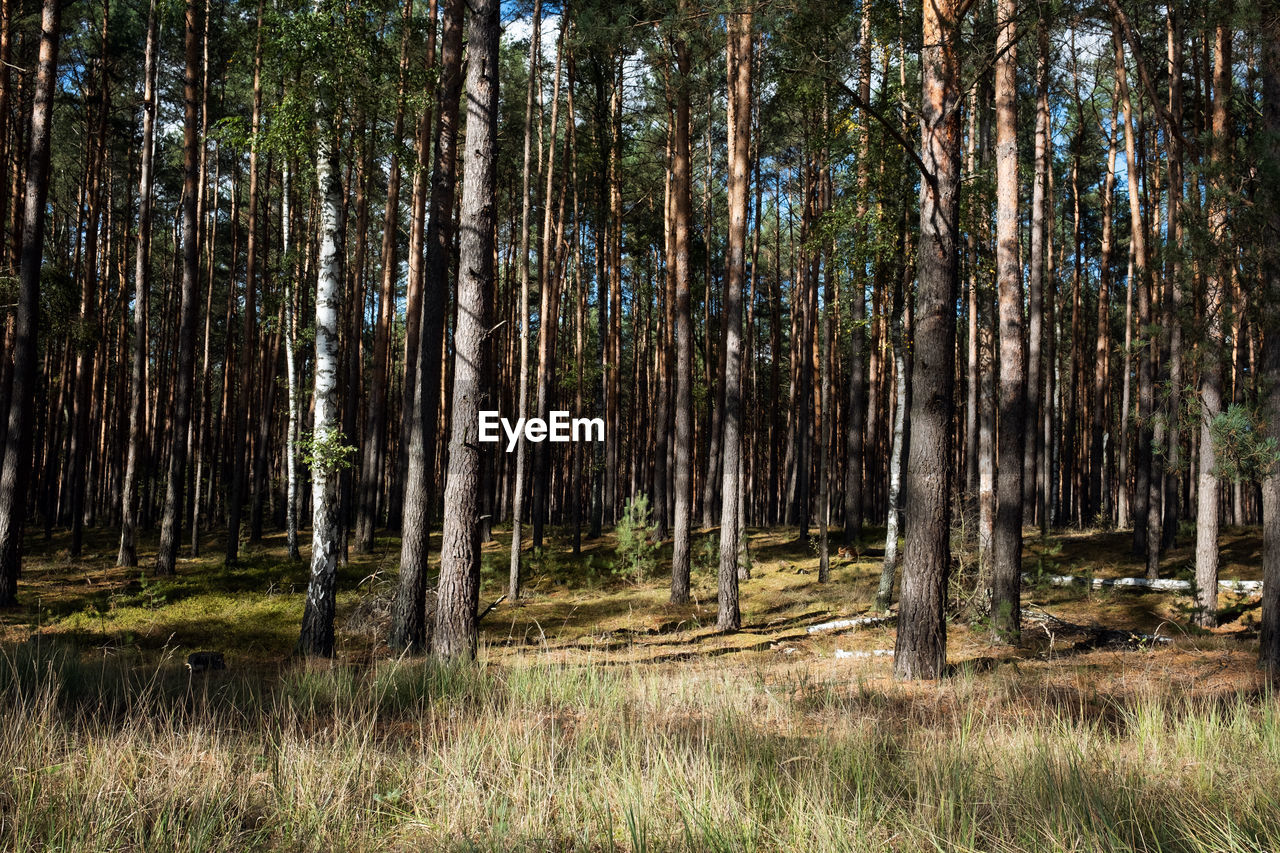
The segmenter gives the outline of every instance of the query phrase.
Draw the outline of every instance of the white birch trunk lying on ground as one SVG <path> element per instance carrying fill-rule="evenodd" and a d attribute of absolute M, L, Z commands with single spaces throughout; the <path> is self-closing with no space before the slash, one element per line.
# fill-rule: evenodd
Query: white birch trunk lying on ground
<path fill-rule="evenodd" d="M 896 616 L 868 616 L 836 620 L 811 626 L 806 629 L 808 634 L 865 627 L 872 627 L 896 621 Z"/>
<path fill-rule="evenodd" d="M 1169 579 L 1151 579 L 1134 577 L 1112 578 L 1096 578 L 1090 579 L 1068 575 L 1045 575 L 1045 579 L 1053 586 L 1068 586 L 1073 584 L 1090 582 L 1092 589 L 1099 589 L 1109 587 L 1129 588 L 1176 592 L 1190 592 L 1194 585 L 1189 581 Z M 1261 594 L 1263 581 L 1253 580 L 1220 580 L 1218 584 L 1219 588 L 1226 591 L 1250 594 Z M 1024 573 L 1023 580 L 1027 582 L 1033 582 L 1035 577 Z"/>

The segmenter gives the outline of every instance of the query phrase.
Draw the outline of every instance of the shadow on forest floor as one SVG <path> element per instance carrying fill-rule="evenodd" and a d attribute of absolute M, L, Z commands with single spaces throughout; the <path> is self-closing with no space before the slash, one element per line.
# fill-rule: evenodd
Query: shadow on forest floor
<path fill-rule="evenodd" d="M 545 549 L 526 552 L 523 595 L 494 608 L 482 622 L 482 653 L 491 661 L 551 660 L 559 663 L 622 664 L 733 660 L 750 667 L 798 663 L 877 679 L 890 673 L 893 624 L 811 633 L 806 629 L 829 620 L 870 615 L 882 562 L 882 549 L 868 547 L 882 531 L 868 529 L 856 559 L 838 558 L 839 531 L 831 531 L 831 582 L 817 583 L 817 539 L 800 542 L 791 528 L 751 529 L 753 577 L 742 585 L 742 631 L 729 635 L 716 632 L 716 530 L 695 532 L 690 604 L 669 604 L 670 540 L 658 547 L 650 570 L 640 579 L 616 574 L 616 542 L 611 532 L 597 541 L 585 540 L 575 556 L 565 530 L 549 529 Z M 272 669 L 288 658 L 296 640 L 309 568 L 306 536 L 301 562 L 287 561 L 282 533 L 243 547 L 238 565 L 224 566 L 220 540 L 207 538 L 200 558 L 183 557 L 173 578 L 150 577 L 155 539 L 141 542 L 141 568 L 115 568 L 115 534 L 91 529 L 81 559 L 69 559 L 65 534 L 31 542 L 20 588 L 20 607 L 0 614 L 0 635 L 8 644 L 39 634 L 87 649 L 133 650 L 145 659 L 202 648 L 222 650 L 233 668 Z M 1019 648 L 990 645 L 982 620 L 952 615 L 948 656 L 957 674 L 974 675 L 998 666 L 1123 669 L 1140 658 L 1212 652 L 1248 656 L 1259 614 L 1257 598 L 1224 594 L 1220 600 L 1224 626 L 1211 635 L 1190 626 L 1190 598 L 1172 593 L 1055 587 L 1033 581 L 1024 586 L 1024 605 L 1076 624 L 1177 638 L 1173 646 L 1129 652 L 1085 650 L 1066 662 L 1061 648 L 1029 621 Z M 338 576 L 339 657 L 367 663 L 386 656 L 383 623 L 354 625 L 357 604 L 394 595 L 399 539 L 384 535 L 369 555 L 352 553 Z M 1111 577 L 1142 574 L 1142 564 L 1128 553 L 1129 533 L 1060 533 L 1044 539 L 1029 529 L 1024 564 L 1027 571 Z M 1222 537 L 1224 578 L 1257 578 L 1260 542 L 1256 529 L 1227 528 Z M 481 610 L 505 592 L 510 534 L 501 528 L 482 551 Z M 1190 535 L 1162 563 L 1164 577 L 1185 576 L 1190 558 Z"/>

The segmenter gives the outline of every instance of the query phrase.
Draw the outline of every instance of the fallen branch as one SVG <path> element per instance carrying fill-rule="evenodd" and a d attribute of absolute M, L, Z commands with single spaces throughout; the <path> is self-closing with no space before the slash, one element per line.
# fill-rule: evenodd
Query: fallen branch
<path fill-rule="evenodd" d="M 484 617 L 504 600 L 507 598 L 507 594 L 503 594 L 489 605 L 477 616 L 477 623 L 483 620 Z"/>
<path fill-rule="evenodd" d="M 1049 638 L 1051 655 L 1058 636 L 1081 636 L 1085 638 L 1071 647 L 1074 652 L 1102 648 L 1121 648 L 1136 649 L 1146 645 L 1167 644 L 1172 642 L 1172 638 L 1154 634 L 1075 624 L 1055 616 L 1041 609 L 1031 610 L 1025 608 L 1021 615 L 1024 622 L 1040 625 Z"/>

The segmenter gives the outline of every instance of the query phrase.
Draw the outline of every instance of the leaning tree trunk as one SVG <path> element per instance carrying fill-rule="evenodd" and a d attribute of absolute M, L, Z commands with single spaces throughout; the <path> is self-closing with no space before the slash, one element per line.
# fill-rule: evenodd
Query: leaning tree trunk
<path fill-rule="evenodd" d="M 480 577 L 480 485 L 482 454 L 478 440 L 478 416 L 487 394 L 484 386 L 488 347 L 488 318 L 494 287 L 495 159 L 498 101 L 499 0 L 474 0 L 468 30 L 466 153 L 460 216 L 458 303 L 448 474 L 445 494 L 440 576 L 432 646 L 434 655 L 440 659 L 474 658 L 477 642 L 477 609 Z"/>
<path fill-rule="evenodd" d="M 121 506 L 122 527 L 117 566 L 137 567 L 136 536 L 138 521 L 138 477 L 143 464 L 145 417 L 145 362 L 147 355 L 146 303 L 149 298 L 150 241 L 153 177 L 152 172 L 156 113 L 155 82 L 157 29 L 156 0 L 150 0 L 144 66 L 144 79 L 142 144 L 139 186 L 138 242 L 136 247 L 133 318 L 133 339 L 131 353 L 129 427 Z"/>
<path fill-rule="evenodd" d="M 999 0 L 995 79 L 997 171 L 997 231 L 996 260 L 999 324 L 999 407 L 997 501 L 992 570 L 992 634 L 997 640 L 1016 642 L 1020 628 L 1020 586 L 1022 554 L 1025 387 L 1023 336 L 1023 293 L 1018 242 L 1019 217 L 1016 87 L 1016 0 Z"/>
<path fill-rule="evenodd" d="M 41 18 L 42 34 L 40 42 L 30 129 L 30 145 L 26 167 L 25 203 L 22 221 L 22 245 L 19 263 L 18 300 L 14 329 L 12 386 L 10 390 L 8 420 L 0 478 L 0 606 L 12 606 L 16 600 L 16 588 L 21 566 L 23 535 L 26 512 L 27 479 L 30 466 L 37 360 L 40 278 L 43 253 L 45 208 L 48 192 L 52 114 L 60 36 L 61 4 L 56 0 L 44 0 Z"/>
<path fill-rule="evenodd" d="M 198 247 L 197 195 L 199 178 L 198 167 L 201 144 L 197 131 L 198 112 L 197 85 L 200 66 L 200 39 L 197 28 L 199 11 L 195 0 L 188 0 L 185 14 L 184 158 L 182 281 L 179 312 L 178 359 L 172 405 L 171 444 L 159 549 L 155 569 L 158 575 L 173 575 L 176 569 L 186 474 L 187 442 L 191 413 L 197 313 Z"/>
<path fill-rule="evenodd" d="M 345 453 L 340 425 L 341 411 L 338 389 L 341 364 L 339 338 L 343 282 L 342 216 L 344 200 L 335 142 L 336 131 L 327 80 L 320 80 L 317 110 L 320 118 L 317 148 L 316 175 L 320 193 L 320 238 L 315 309 L 315 336 L 314 423 L 311 442 L 312 504 L 312 556 L 310 578 L 297 651 L 301 655 L 331 657 L 334 652 L 334 623 L 337 567 L 341 533 L 338 487 L 341 456 Z"/>
<path fill-rule="evenodd" d="M 727 39 L 728 110 L 728 211 L 727 276 L 724 305 L 726 334 L 725 347 L 723 446 L 723 480 L 721 505 L 717 628 L 722 631 L 734 631 L 741 627 L 739 604 L 739 540 L 743 533 L 738 497 L 742 470 L 742 302 L 746 265 L 745 249 L 748 206 L 751 105 L 752 11 L 734 11 L 730 16 Z"/>
<path fill-rule="evenodd" d="M 936 679 L 943 675 L 946 657 L 945 599 L 951 559 L 950 542 L 955 341 L 960 160 L 960 75 L 956 44 L 959 20 L 956 0 L 940 0 L 924 4 L 922 65 L 921 156 L 925 173 L 921 179 L 918 266 L 919 282 L 916 304 L 912 387 L 911 436 L 906 481 L 906 501 L 913 514 L 907 532 L 894 670 L 898 679 Z"/>

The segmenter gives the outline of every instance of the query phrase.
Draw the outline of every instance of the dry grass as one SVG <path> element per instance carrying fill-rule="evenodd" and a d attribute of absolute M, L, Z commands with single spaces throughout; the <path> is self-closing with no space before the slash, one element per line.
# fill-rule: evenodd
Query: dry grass
<path fill-rule="evenodd" d="M 756 573 L 744 595 L 745 632 L 728 638 L 714 633 L 714 583 L 709 567 L 695 572 L 695 604 L 671 609 L 659 575 L 636 584 L 612 576 L 608 543 L 580 557 L 550 557 L 531 566 L 530 596 L 487 617 L 479 665 L 459 667 L 387 659 L 366 636 L 347 635 L 333 664 L 297 664 L 286 659 L 296 631 L 303 568 L 285 563 L 272 544 L 232 571 L 210 562 L 185 562 L 176 581 L 157 583 L 111 568 L 106 547 L 75 563 L 51 546 L 23 577 L 29 607 L 5 615 L 7 642 L 0 670 L 0 850 L 1095 850 L 1256 851 L 1280 849 L 1280 716 L 1253 665 L 1255 643 L 1243 616 L 1214 637 L 1192 633 L 1179 613 L 1178 596 L 1029 588 L 1027 602 L 1066 618 L 1176 637 L 1171 646 L 1095 650 L 1052 639 L 1029 626 L 1019 649 L 991 648 L 980 627 L 952 624 L 950 654 L 955 674 L 940 685 L 895 685 L 887 658 L 839 659 L 834 651 L 892 648 L 892 627 L 809 636 L 806 625 L 863 611 L 873 595 L 879 559 L 837 565 L 831 585 L 816 585 L 816 555 L 777 532 L 756 533 Z M 389 584 L 384 550 L 344 569 L 341 615 Z M 180 663 L 197 646 L 226 650 L 231 670 L 193 678 Z M 1086 538 L 1056 547 L 1053 570 L 1089 571 Z M 486 551 L 485 603 L 500 589 L 504 550 L 497 544 Z"/>

